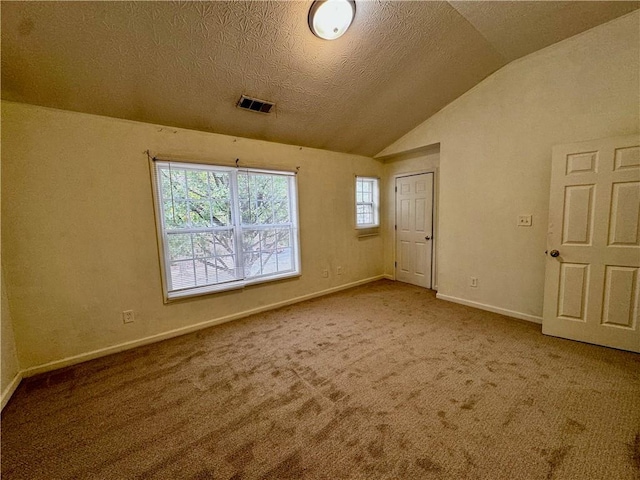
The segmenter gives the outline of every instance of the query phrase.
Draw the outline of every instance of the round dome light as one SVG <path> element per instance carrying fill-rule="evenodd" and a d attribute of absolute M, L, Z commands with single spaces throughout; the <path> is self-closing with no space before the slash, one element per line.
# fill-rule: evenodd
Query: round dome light
<path fill-rule="evenodd" d="M 311 31 L 317 36 L 324 39 L 331 40 L 337 39 L 345 33 L 351 24 L 355 14 L 355 0 L 316 0 L 312 5 L 309 12 L 308 20 Z"/>

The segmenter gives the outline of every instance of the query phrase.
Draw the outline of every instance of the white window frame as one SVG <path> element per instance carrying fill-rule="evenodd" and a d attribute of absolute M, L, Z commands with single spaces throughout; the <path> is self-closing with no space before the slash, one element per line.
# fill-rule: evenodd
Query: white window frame
<path fill-rule="evenodd" d="M 175 300 L 218 292 L 240 289 L 250 285 L 301 276 L 300 247 L 298 208 L 297 177 L 295 172 L 248 168 L 236 168 L 219 165 L 157 159 L 150 159 L 151 174 L 162 284 L 165 303 Z M 184 228 L 179 233 L 197 233 L 201 231 L 232 230 L 235 238 L 236 272 L 238 279 L 224 282 L 176 289 L 172 288 L 170 252 L 168 246 L 168 235 L 175 232 L 167 227 L 163 211 L 163 201 L 160 178 L 160 168 L 172 167 L 179 169 L 193 169 L 203 171 L 228 172 L 230 176 L 231 221 L 228 227 Z M 287 176 L 289 184 L 289 222 L 274 224 L 251 224 L 243 225 L 238 192 L 237 176 L 239 172 L 261 174 Z M 242 238 L 244 230 L 254 230 L 267 229 L 289 227 L 291 231 L 291 268 L 286 271 L 245 277 L 244 256 Z"/>
<path fill-rule="evenodd" d="M 380 180 L 378 177 L 356 176 L 355 181 L 355 221 L 356 229 L 368 229 L 380 227 Z M 362 205 L 370 206 L 372 209 L 373 223 L 359 223 L 358 207 Z M 362 191 L 360 185 L 366 183 L 371 184 L 371 193 L 372 197 L 371 201 L 359 201 L 357 192 Z"/>

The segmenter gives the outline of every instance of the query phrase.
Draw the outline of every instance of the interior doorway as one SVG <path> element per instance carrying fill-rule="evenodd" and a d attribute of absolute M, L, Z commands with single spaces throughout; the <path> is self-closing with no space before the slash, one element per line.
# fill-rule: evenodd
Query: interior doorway
<path fill-rule="evenodd" d="M 434 172 L 423 173 L 397 177 L 395 189 L 396 221 L 395 227 L 396 239 L 396 250 L 395 273 L 396 280 L 431 289 L 433 282 L 433 277 L 432 273 L 434 246 L 433 209 L 434 201 Z"/>
<path fill-rule="evenodd" d="M 543 325 L 542 332 L 547 334 L 636 352 L 640 352 L 640 284 L 638 280 L 640 269 L 640 137 L 636 135 L 610 138 L 553 147 L 548 244 L 546 268 Z"/>

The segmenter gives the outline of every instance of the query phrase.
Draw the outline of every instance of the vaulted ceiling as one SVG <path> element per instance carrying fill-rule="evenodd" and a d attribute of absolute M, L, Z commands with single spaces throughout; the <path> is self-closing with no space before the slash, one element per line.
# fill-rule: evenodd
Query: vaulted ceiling
<path fill-rule="evenodd" d="M 339 40 L 327 41 L 315 37 L 308 28 L 307 17 L 311 1 L 149 2 L 1 2 L 2 99 L 107 116 L 372 156 L 504 65 L 520 57 L 639 8 L 639 2 L 531 2 L 359 1 L 353 27 Z M 235 108 L 241 93 L 276 103 L 273 113 L 264 115 Z"/>

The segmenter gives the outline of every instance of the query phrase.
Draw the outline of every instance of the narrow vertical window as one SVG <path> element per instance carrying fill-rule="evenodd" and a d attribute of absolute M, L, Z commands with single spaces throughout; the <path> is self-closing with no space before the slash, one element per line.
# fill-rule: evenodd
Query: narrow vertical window
<path fill-rule="evenodd" d="M 190 164 L 155 160 L 153 164 L 155 198 L 165 300 L 242 287 L 247 284 L 294 276 L 300 273 L 297 216 L 296 178 L 293 173 L 243 169 L 197 164 Z"/>
<path fill-rule="evenodd" d="M 379 179 L 374 177 L 356 177 L 356 228 L 370 228 L 379 226 Z"/>

